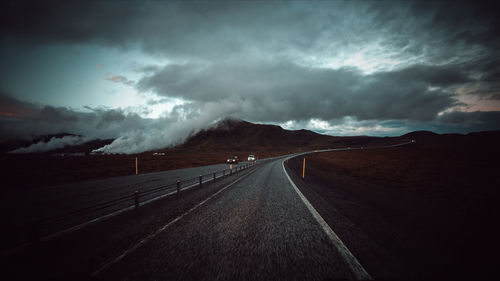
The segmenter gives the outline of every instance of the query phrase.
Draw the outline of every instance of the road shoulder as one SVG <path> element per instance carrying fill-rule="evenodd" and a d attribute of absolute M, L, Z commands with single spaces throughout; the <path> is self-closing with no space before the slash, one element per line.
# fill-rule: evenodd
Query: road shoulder
<path fill-rule="evenodd" d="M 138 211 L 130 211 L 104 221 L 96 223 L 64 236 L 38 245 L 2 258 L 1 262 L 6 270 L 5 276 L 9 276 L 17 280 L 29 278 L 56 279 L 91 279 L 90 274 L 125 250 L 130 248 L 168 222 L 173 220 L 206 199 L 218 192 L 232 182 L 254 171 L 258 166 L 252 168 L 209 184 L 183 191 L 180 196 L 173 195 L 140 207 Z"/>

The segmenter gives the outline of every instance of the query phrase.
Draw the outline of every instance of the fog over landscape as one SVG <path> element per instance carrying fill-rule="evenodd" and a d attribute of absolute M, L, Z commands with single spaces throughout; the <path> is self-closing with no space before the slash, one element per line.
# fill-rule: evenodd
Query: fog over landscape
<path fill-rule="evenodd" d="M 341 1 L 293 2 L 269 1 L 135 2 L 122 1 L 90 2 L 15 2 L 5 3 L 0 14 L 0 56 L 3 66 L 0 70 L 0 141 L 20 139 L 28 140 L 41 135 L 68 133 L 73 135 L 19 149 L 15 152 L 34 152 L 95 139 L 116 139 L 98 150 L 103 152 L 134 153 L 163 148 L 181 143 L 189 136 L 227 117 L 237 118 L 256 123 L 275 124 L 288 129 L 307 129 L 330 135 L 359 135 L 394 136 L 417 130 L 429 130 L 439 133 L 462 133 L 500 129 L 500 18 L 492 2 L 422 1 L 345 2 Z"/>

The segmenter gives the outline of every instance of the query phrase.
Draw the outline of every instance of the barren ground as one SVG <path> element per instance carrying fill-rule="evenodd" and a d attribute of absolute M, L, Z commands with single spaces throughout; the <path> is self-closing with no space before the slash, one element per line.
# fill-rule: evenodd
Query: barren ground
<path fill-rule="evenodd" d="M 99 155 L 77 156 L 54 156 L 43 154 L 21 155 L 2 155 L 0 159 L 0 168 L 5 185 L 2 186 L 7 189 L 22 188 L 37 188 L 50 185 L 128 175 L 135 174 L 135 157 L 138 156 L 139 173 L 146 173 L 224 163 L 229 156 L 236 155 L 245 162 L 249 154 L 253 154 L 260 158 L 265 158 L 288 153 L 285 151 L 256 151 L 220 152 L 174 151 L 167 151 L 165 155 L 154 155 L 150 153 L 144 153 L 136 155 Z"/>
<path fill-rule="evenodd" d="M 452 276 L 461 277 L 465 274 L 471 277 L 486 277 L 497 264 L 494 257 L 499 249 L 497 224 L 499 220 L 500 178 L 498 174 L 500 166 L 500 149 L 485 143 L 478 143 L 468 146 L 453 142 L 447 143 L 418 142 L 412 145 L 393 148 L 355 150 L 321 153 L 306 156 L 306 176 L 302 188 L 321 209 L 321 202 L 335 202 L 340 198 L 347 203 L 323 208 L 325 217 L 334 209 L 342 214 L 365 231 L 397 260 L 401 260 L 420 277 Z M 289 162 L 290 169 L 298 174 L 301 169 L 303 157 Z M 358 206 L 367 207 L 368 212 L 363 213 Z"/>

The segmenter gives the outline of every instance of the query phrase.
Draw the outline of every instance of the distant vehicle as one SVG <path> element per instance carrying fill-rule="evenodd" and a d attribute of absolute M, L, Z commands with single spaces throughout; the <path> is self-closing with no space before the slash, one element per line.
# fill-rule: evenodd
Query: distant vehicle
<path fill-rule="evenodd" d="M 227 164 L 238 164 L 239 162 L 239 160 L 237 156 L 231 156 L 226 160 Z"/>
<path fill-rule="evenodd" d="M 248 157 L 248 161 L 255 161 L 256 159 L 254 155 L 249 155 Z"/>

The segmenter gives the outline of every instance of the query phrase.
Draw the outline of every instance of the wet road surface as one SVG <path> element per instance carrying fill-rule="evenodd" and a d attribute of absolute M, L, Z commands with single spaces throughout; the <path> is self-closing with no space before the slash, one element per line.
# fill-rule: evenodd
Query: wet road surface
<path fill-rule="evenodd" d="M 282 166 L 283 158 L 263 164 L 250 174 L 165 228 L 149 240 L 125 254 L 119 261 L 109 264 L 97 277 L 107 280 L 281 280 L 325 280 L 354 279 L 354 275 L 336 248 L 295 191 L 285 175 Z"/>
<path fill-rule="evenodd" d="M 0 208 L 0 219 L 4 222 L 0 228 L 1 232 L 10 235 L 8 239 L 0 244 L 0 249 L 8 249 L 25 243 L 26 228 L 29 228 L 33 218 L 42 219 L 56 217 L 73 211 L 82 209 L 125 196 L 132 196 L 135 190 L 144 191 L 165 186 L 169 186 L 148 197 L 141 197 L 141 202 L 149 198 L 176 191 L 175 183 L 179 179 L 184 180 L 193 178 L 196 183 L 198 175 L 204 175 L 219 171 L 226 170 L 226 176 L 229 172 L 227 164 L 217 164 L 198 167 L 135 175 L 58 185 L 41 189 L 17 190 L 2 195 L 3 199 Z M 134 201 L 127 201 L 96 212 L 74 216 L 67 218 L 61 223 L 45 226 L 40 231 L 42 236 L 48 235 L 91 220 L 98 217 L 132 205 Z M 234 169 L 249 163 L 242 161 L 239 165 L 234 165 Z"/>

